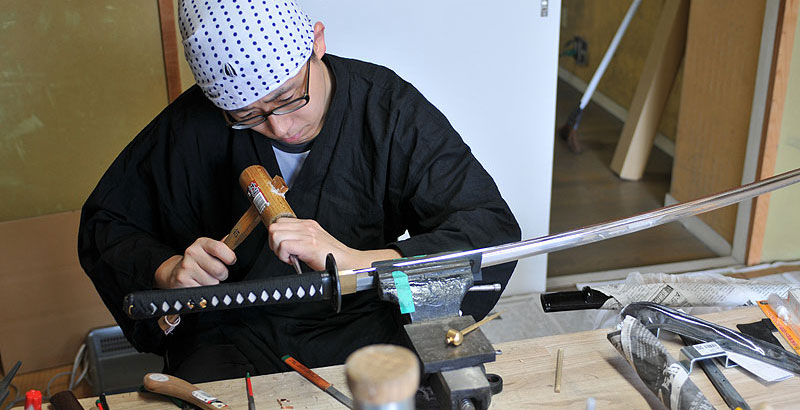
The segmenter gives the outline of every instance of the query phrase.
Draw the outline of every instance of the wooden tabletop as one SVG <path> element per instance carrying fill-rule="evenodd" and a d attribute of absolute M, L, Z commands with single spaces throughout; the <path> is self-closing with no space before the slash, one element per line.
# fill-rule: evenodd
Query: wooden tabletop
<path fill-rule="evenodd" d="M 503 343 L 494 346 L 502 351 L 495 362 L 486 364 L 487 372 L 500 374 L 504 381 L 503 392 L 493 397 L 491 409 L 585 409 L 587 398 L 594 398 L 597 409 L 640 409 L 659 408 L 653 395 L 638 378 L 632 369 L 607 340 L 608 329 L 597 330 Z M 294 409 L 344 409 L 339 403 L 294 372 L 253 377 L 252 382 L 256 405 L 259 410 L 280 408 L 279 399 L 286 399 Z M 765 384 L 739 368 L 722 369 L 734 386 L 753 408 L 767 402 L 774 410 L 800 408 L 800 378 L 795 377 L 782 382 Z M 128 409 L 178 409 L 168 401 L 147 393 L 128 393 L 108 396 L 109 407 L 113 410 Z M 226 403 L 233 409 L 247 409 L 244 378 L 197 385 Z M 735 329 L 735 324 L 754 322 L 765 317 L 757 307 L 752 307 L 705 315 L 706 319 Z M 722 409 L 728 408 L 703 373 L 697 369 L 690 376 L 716 407 Z M 342 366 L 333 366 L 314 370 L 338 389 L 349 395 Z M 554 393 L 556 356 L 559 348 L 564 348 L 563 374 L 560 393 Z M 681 345 L 668 339 L 665 344 L 676 359 Z M 93 408 L 95 398 L 79 400 L 85 408 Z"/>

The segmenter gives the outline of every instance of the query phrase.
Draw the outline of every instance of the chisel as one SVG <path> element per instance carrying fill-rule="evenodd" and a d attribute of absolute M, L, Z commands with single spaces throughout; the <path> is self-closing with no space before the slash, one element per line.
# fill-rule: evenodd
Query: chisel
<path fill-rule="evenodd" d="M 352 399 L 345 395 L 324 379 L 289 355 L 285 355 L 281 359 L 293 369 L 309 381 L 330 395 L 346 407 L 354 409 Z"/>

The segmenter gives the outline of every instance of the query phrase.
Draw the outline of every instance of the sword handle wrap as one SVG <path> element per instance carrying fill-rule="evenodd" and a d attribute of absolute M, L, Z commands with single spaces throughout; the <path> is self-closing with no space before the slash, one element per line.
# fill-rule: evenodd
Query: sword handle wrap
<path fill-rule="evenodd" d="M 332 285 L 330 276 L 326 273 L 312 272 L 299 275 L 292 275 L 259 280 L 225 283 L 217 285 L 186 288 L 142 291 L 135 292 L 125 295 L 123 309 L 130 318 L 136 320 L 152 318 L 172 314 L 180 314 L 254 306 L 260 306 L 299 302 L 316 301 L 330 299 L 332 295 Z"/>

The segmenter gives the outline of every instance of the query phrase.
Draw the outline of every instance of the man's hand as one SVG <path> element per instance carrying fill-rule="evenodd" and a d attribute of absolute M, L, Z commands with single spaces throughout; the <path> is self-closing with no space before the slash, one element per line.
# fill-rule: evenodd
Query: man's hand
<path fill-rule="evenodd" d="M 291 218 L 280 218 L 269 226 L 269 246 L 280 260 L 290 264 L 289 255 L 295 255 L 315 271 L 321 271 L 325 269 L 325 261 L 327 254 L 332 253 L 339 269 L 351 269 L 369 267 L 375 261 L 393 259 L 401 257 L 400 253 L 392 249 L 385 249 L 362 251 L 348 247 L 340 242 L 323 229 L 316 221 Z"/>
<path fill-rule="evenodd" d="M 226 265 L 231 265 L 236 262 L 236 254 L 222 242 L 209 238 L 201 237 L 185 250 L 184 255 L 175 255 L 163 262 L 155 272 L 155 287 L 164 289 L 215 285 L 228 278 L 228 270 Z"/>

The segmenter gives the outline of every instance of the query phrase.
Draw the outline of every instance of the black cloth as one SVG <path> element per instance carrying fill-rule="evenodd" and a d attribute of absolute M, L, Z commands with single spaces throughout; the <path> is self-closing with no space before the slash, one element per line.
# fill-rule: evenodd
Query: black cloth
<path fill-rule="evenodd" d="M 132 321 L 121 310 L 124 294 L 154 288 L 154 270 L 169 257 L 181 253 L 199 237 L 223 238 L 250 205 L 237 182 L 242 169 L 254 164 L 263 165 L 271 175 L 281 174 L 269 139 L 253 131 L 228 129 L 220 110 L 207 100 L 195 85 L 166 108 L 116 158 L 82 208 L 78 247 L 80 262 L 129 340 L 140 350 L 166 354 L 168 370 L 177 369 L 186 358 L 210 345 L 236 346 L 261 374 L 288 370 L 279 359 L 289 353 L 309 367 L 342 363 L 349 353 L 361 346 L 381 342 L 400 343 L 402 319 L 397 306 L 378 300 L 373 291 L 344 296 L 342 313 L 334 315 L 327 302 L 292 304 L 182 315 L 182 322 L 168 338 L 158 329 L 156 320 Z M 335 91 L 321 131 L 286 198 L 299 218 L 313 219 L 345 245 L 362 250 L 392 247 L 405 256 L 478 248 L 520 240 L 520 229 L 493 181 L 443 115 L 414 88 L 389 69 L 364 62 L 326 55 L 323 59 L 335 77 Z M 266 229 L 259 225 L 237 250 L 237 263 L 229 268 L 229 281 L 295 274 L 291 267 L 277 259 L 268 247 Z M 467 295 L 461 310 L 480 319 L 494 306 L 500 294 L 480 292 Z M 515 262 L 484 269 L 484 283 L 508 283 Z M 407 229 L 411 239 L 396 240 Z"/>

